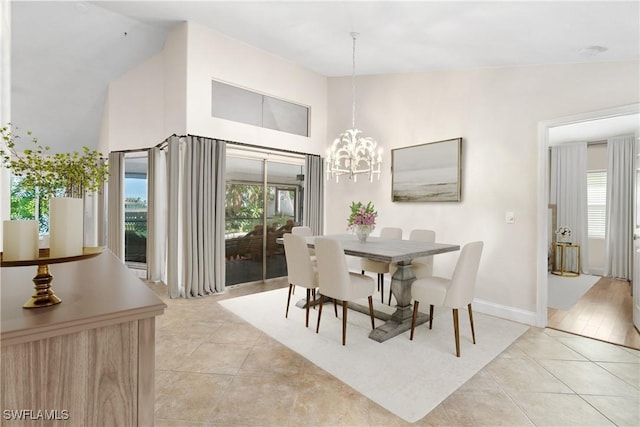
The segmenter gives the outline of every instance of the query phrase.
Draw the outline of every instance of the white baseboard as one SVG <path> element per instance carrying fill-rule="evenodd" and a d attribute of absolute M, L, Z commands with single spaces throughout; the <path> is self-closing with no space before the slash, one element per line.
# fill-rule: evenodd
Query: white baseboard
<path fill-rule="evenodd" d="M 473 299 L 473 310 L 485 314 L 521 323 L 534 326 L 536 325 L 536 312 L 527 311 L 494 303 L 476 299 Z"/>
<path fill-rule="evenodd" d="M 147 271 L 142 269 L 134 268 L 129 268 L 134 274 L 135 276 L 139 278 L 146 279 Z"/>

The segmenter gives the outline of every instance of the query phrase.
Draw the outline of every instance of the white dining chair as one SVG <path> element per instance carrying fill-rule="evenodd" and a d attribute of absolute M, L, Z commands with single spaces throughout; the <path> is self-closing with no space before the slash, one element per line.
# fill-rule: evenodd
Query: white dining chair
<path fill-rule="evenodd" d="M 416 278 L 429 277 L 433 275 L 433 256 L 422 257 L 414 258 L 411 262 L 411 268 Z M 436 231 L 424 229 L 415 229 L 410 232 L 409 240 L 415 241 L 428 242 L 432 243 L 435 242 Z M 389 273 L 392 278 L 397 268 L 396 264 L 391 264 Z M 389 293 L 388 305 L 391 306 L 392 291 L 390 286 Z"/>
<path fill-rule="evenodd" d="M 303 236 L 312 236 L 313 234 L 312 229 L 307 226 L 294 226 L 291 231 L 291 233 L 296 235 Z M 311 258 L 312 263 L 315 267 L 316 263 L 315 250 L 312 248 L 308 248 L 308 251 Z M 293 294 L 295 294 L 295 285 L 293 289 Z"/>
<path fill-rule="evenodd" d="M 315 238 L 315 245 L 318 267 L 320 303 L 318 314 L 316 334 L 319 332 L 323 302 L 326 297 L 341 301 L 343 310 L 342 333 L 342 345 L 346 344 L 347 311 L 348 302 L 368 296 L 369 309 L 372 329 L 375 328 L 372 296 L 375 291 L 375 284 L 372 278 L 365 275 L 349 272 L 344 252 L 341 244 L 338 240 L 327 238 Z"/>
<path fill-rule="evenodd" d="M 310 227 L 304 226 L 297 226 L 292 228 L 291 232 L 296 235 L 308 237 L 306 236 L 312 236 L 313 234 L 312 230 Z M 309 253 L 312 258 L 312 261 L 316 262 L 315 261 L 315 252 L 313 248 L 308 248 Z"/>
<path fill-rule="evenodd" d="M 381 302 L 384 303 L 384 274 L 390 272 L 390 263 L 363 258 L 361 261 L 361 265 L 362 275 L 365 271 L 370 272 L 377 273 L 378 290 L 381 295 Z M 402 228 L 386 227 L 381 229 L 380 238 L 402 240 Z"/>
<path fill-rule="evenodd" d="M 453 312 L 454 331 L 456 348 L 456 356 L 460 358 L 460 343 L 458 315 L 458 309 L 467 306 L 469 314 L 473 344 L 476 344 L 472 310 L 472 303 L 479 264 L 483 247 L 483 242 L 477 241 L 465 245 L 462 249 L 451 279 L 433 276 L 417 279 L 413 282 L 411 291 L 414 302 L 410 339 L 413 340 L 415 325 L 420 302 L 430 304 L 429 317 L 429 329 L 432 328 L 434 305 L 451 308 Z"/>
<path fill-rule="evenodd" d="M 311 302 L 312 290 L 315 298 L 315 290 L 318 286 L 318 277 L 317 272 L 312 263 L 307 250 L 307 243 L 305 237 L 289 233 L 283 235 L 289 287 L 285 316 L 288 319 L 288 314 L 291 296 L 295 286 L 306 288 L 306 317 L 305 326 L 308 327 L 309 319 L 309 309 Z"/>
<path fill-rule="evenodd" d="M 433 275 L 433 256 L 422 257 L 414 258 L 411 263 L 412 269 L 416 278 L 429 277 Z M 428 242 L 432 243 L 435 242 L 436 233 L 432 230 L 422 229 L 413 229 L 410 234 L 409 240 Z"/>
<path fill-rule="evenodd" d="M 303 236 L 312 236 L 313 234 L 311 228 L 307 226 L 295 226 L 291 229 L 292 234 Z"/>

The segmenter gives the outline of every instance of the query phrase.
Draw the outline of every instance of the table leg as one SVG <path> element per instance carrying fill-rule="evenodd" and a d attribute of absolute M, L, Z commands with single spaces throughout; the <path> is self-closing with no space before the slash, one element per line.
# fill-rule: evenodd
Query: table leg
<path fill-rule="evenodd" d="M 311 300 L 309 303 L 312 308 L 319 304 L 320 302 L 320 297 L 319 292 L 316 292 L 316 296 L 314 299 L 313 296 Z M 299 308 L 305 309 L 307 304 L 307 300 L 308 299 L 305 298 L 301 299 L 295 303 L 295 306 Z M 327 302 L 329 302 L 329 300 L 327 297 Z"/>
<path fill-rule="evenodd" d="M 379 342 L 383 342 L 400 334 L 410 329 L 413 313 L 411 303 L 411 286 L 415 278 L 410 262 L 402 262 L 397 264 L 397 269 L 392 278 L 391 291 L 397 302 L 396 311 L 392 314 L 390 319 L 383 325 L 378 327 L 370 333 L 369 338 Z M 416 324 L 421 324 L 426 322 L 429 318 L 426 314 L 418 313 L 416 321 Z"/>

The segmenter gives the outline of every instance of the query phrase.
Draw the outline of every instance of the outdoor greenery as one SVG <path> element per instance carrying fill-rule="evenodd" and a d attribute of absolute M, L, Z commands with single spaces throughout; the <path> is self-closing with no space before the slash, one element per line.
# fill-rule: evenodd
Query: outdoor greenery
<path fill-rule="evenodd" d="M 38 203 L 38 208 L 39 234 L 47 234 L 49 230 L 49 207 L 45 197 L 41 192 L 34 189 L 26 189 L 21 186 L 21 177 L 15 177 L 11 180 L 10 197 L 10 219 L 15 220 L 31 220 L 35 219 L 36 203 Z"/>
<path fill-rule="evenodd" d="M 262 224 L 263 206 L 263 185 L 248 184 L 226 183 L 226 192 L 225 215 L 227 220 L 226 225 L 226 233 L 243 232 L 248 232 L 252 230 L 255 225 Z"/>
<path fill-rule="evenodd" d="M 248 232 L 254 229 L 255 225 L 262 225 L 264 212 L 263 205 L 263 186 L 259 184 L 227 183 L 226 188 L 225 216 L 226 218 L 226 233 L 233 233 Z M 268 222 L 283 225 L 294 217 L 280 213 L 276 214 L 268 218 Z M 267 196 L 269 201 L 275 201 L 276 189 L 274 186 L 267 186 Z"/>
<path fill-rule="evenodd" d="M 147 202 L 139 197 L 129 197 L 125 199 L 125 220 L 124 224 L 125 234 L 125 261 L 132 262 L 146 263 L 147 229 Z"/>
<path fill-rule="evenodd" d="M 9 123 L 0 129 L 0 135 L 4 143 L 0 150 L 0 163 L 11 172 L 14 178 L 11 184 L 11 219 L 35 219 L 37 214 L 40 227 L 40 234 L 48 234 L 49 198 L 55 196 L 82 197 L 85 192 L 100 191 L 108 176 L 108 166 L 103 162 L 101 153 L 84 146 L 82 152 L 74 151 L 70 153 L 50 153 L 50 147 L 40 143 L 37 137 L 33 136 L 31 131 L 25 132 L 30 141 L 24 141 L 18 132 L 19 128 Z"/>

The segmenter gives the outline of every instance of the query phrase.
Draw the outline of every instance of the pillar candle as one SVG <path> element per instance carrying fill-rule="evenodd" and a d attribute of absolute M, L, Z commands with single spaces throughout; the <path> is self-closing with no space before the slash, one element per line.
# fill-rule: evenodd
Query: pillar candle
<path fill-rule="evenodd" d="M 31 260 L 38 258 L 38 221 L 34 220 L 5 220 L 3 223 L 3 261 Z"/>
<path fill-rule="evenodd" d="M 55 258 L 81 255 L 83 252 L 83 200 L 79 198 L 56 197 L 50 199 L 50 256 Z"/>

